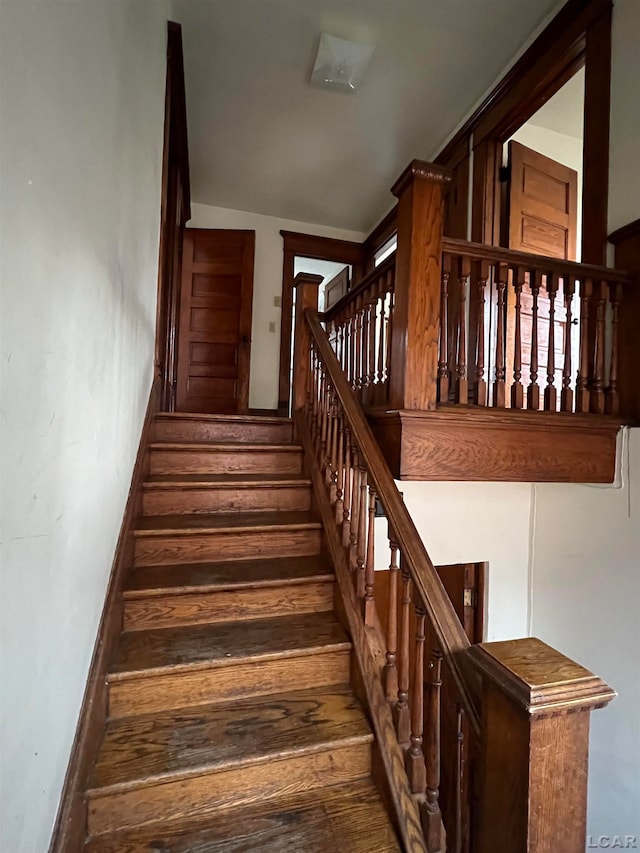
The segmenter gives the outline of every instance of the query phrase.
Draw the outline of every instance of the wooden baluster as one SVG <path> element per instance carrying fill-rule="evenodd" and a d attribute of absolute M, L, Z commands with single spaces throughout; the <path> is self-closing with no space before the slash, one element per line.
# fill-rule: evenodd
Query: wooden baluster
<path fill-rule="evenodd" d="M 389 305 L 385 333 L 385 380 L 387 385 L 385 398 L 388 402 L 389 396 L 389 388 L 391 372 L 391 364 L 390 366 L 393 329 L 393 321 L 395 296 L 393 291 L 389 291 Z"/>
<path fill-rule="evenodd" d="M 513 273 L 513 283 L 515 294 L 515 320 L 514 343 L 514 364 L 513 377 L 514 381 L 511 390 L 511 407 L 521 410 L 524 406 L 524 389 L 521 381 L 522 371 L 522 361 L 521 310 L 521 296 L 525 280 L 525 273 L 524 269 L 520 267 L 515 267 Z"/>
<path fill-rule="evenodd" d="M 425 762 L 422 750 L 424 718 L 424 655 L 425 633 L 425 612 L 421 605 L 415 605 L 416 619 L 415 658 L 414 676 L 411 694 L 411 724 L 410 747 L 405 756 L 405 763 L 410 786 L 413 793 L 419 795 L 424 795 L 427 783 Z"/>
<path fill-rule="evenodd" d="M 424 825 L 426 842 L 428 851 L 441 851 L 441 813 L 439 803 L 440 771 L 440 738 L 441 734 L 440 713 L 441 675 L 442 655 L 439 650 L 434 649 L 432 653 L 433 657 L 430 665 L 431 677 L 428 696 L 428 702 L 426 756 L 426 801 L 424 813 Z"/>
<path fill-rule="evenodd" d="M 467 405 L 469 401 L 468 396 L 467 351 L 467 309 L 468 284 L 470 273 L 470 259 L 464 256 L 459 259 L 459 292 L 460 296 L 459 315 L 459 326 L 457 362 L 456 402 Z"/>
<path fill-rule="evenodd" d="M 336 438 L 336 406 L 333 388 L 330 388 L 327 413 L 328 421 L 327 433 L 328 437 L 327 457 L 325 475 L 327 485 L 331 504 L 335 502 L 336 493 L 335 488 L 335 460 Z"/>
<path fill-rule="evenodd" d="M 547 291 L 549 299 L 549 322 L 547 364 L 547 385 L 544 392 L 544 409 L 547 411 L 557 411 L 557 390 L 555 386 L 555 302 L 558 289 L 558 276 L 555 272 L 547 275 Z"/>
<path fill-rule="evenodd" d="M 605 411 L 604 385 L 606 314 L 607 282 L 601 282 L 596 289 L 596 327 L 593 382 L 590 398 L 590 412 L 602 415 Z"/>
<path fill-rule="evenodd" d="M 573 412 L 573 390 L 571 386 L 572 362 L 572 303 L 575 291 L 575 277 L 570 275 L 566 275 L 563 281 L 565 310 L 566 312 L 566 323 L 564 359 L 561 398 L 561 402 L 560 407 L 562 412 Z"/>
<path fill-rule="evenodd" d="M 489 262 L 481 261 L 479 265 L 479 275 L 477 281 L 477 339 L 476 364 L 475 401 L 477 405 L 487 406 L 487 384 L 485 378 L 485 319 L 486 287 L 489 276 Z"/>
<path fill-rule="evenodd" d="M 331 414 L 332 419 L 331 428 L 331 433 L 330 472 L 331 476 L 330 491 L 330 500 L 331 504 L 335 504 L 337 500 L 338 480 L 339 475 L 338 473 L 339 455 L 338 448 L 340 431 L 338 418 L 339 412 L 339 405 L 334 391 L 333 396 Z"/>
<path fill-rule="evenodd" d="M 355 389 L 359 400 L 363 382 L 363 316 L 362 295 L 356 296 L 356 353 L 355 376 Z"/>
<path fill-rule="evenodd" d="M 498 263 L 495 267 L 497 299 L 496 346 L 496 360 L 493 405 L 501 408 L 505 407 L 505 378 L 506 374 L 505 351 L 505 293 L 508 281 L 508 266 L 503 263 Z"/>
<path fill-rule="evenodd" d="M 352 476 L 351 455 L 352 451 L 351 436 L 345 422 L 344 427 L 344 446 L 345 456 L 344 479 L 343 517 L 342 522 L 342 544 L 345 549 L 350 546 L 350 519 L 351 505 L 352 483 Z"/>
<path fill-rule="evenodd" d="M 338 411 L 337 418 L 337 441 L 336 464 L 335 468 L 336 476 L 335 522 L 339 528 L 342 524 L 344 512 L 344 475 L 345 471 L 344 452 L 344 424 L 342 414 Z"/>
<path fill-rule="evenodd" d="M 349 372 L 348 374 L 351 387 L 355 390 L 355 363 L 356 341 L 355 314 L 354 312 L 349 318 Z"/>
<path fill-rule="evenodd" d="M 580 291 L 580 338 L 579 369 L 576 390 L 576 412 L 587 413 L 590 408 L 590 394 L 589 385 L 590 369 L 589 346 L 589 309 L 593 288 L 593 284 L 591 279 L 582 280 Z"/>
<path fill-rule="evenodd" d="M 359 513 L 361 501 L 360 486 L 361 475 L 365 470 L 360 468 L 359 455 L 356 446 L 352 446 L 353 456 L 351 498 L 350 520 L 349 533 L 349 563 L 353 582 L 355 588 L 357 580 L 357 553 L 358 543 Z"/>
<path fill-rule="evenodd" d="M 451 256 L 448 254 L 443 254 L 443 264 L 441 294 L 440 329 L 438 373 L 438 402 L 443 403 L 448 402 L 449 387 L 448 338 L 448 293 L 451 270 Z"/>
<path fill-rule="evenodd" d="M 609 288 L 611 307 L 611 356 L 609 374 L 609 383 L 606 392 L 606 413 L 612 415 L 618 414 L 619 410 L 618 373 L 619 341 L 619 308 L 622 297 L 622 285 L 619 283 L 610 283 Z"/>
<path fill-rule="evenodd" d="M 322 458 L 321 469 L 324 475 L 325 485 L 329 486 L 330 480 L 329 465 L 328 461 L 330 434 L 329 398 L 330 394 L 328 380 L 325 376 L 322 406 L 322 434 L 321 438 L 322 450 Z"/>
<path fill-rule="evenodd" d="M 457 709 L 456 744 L 456 781 L 455 814 L 456 831 L 455 840 L 455 853 L 462 853 L 463 846 L 462 811 L 464 776 L 464 711 L 458 703 Z"/>
<path fill-rule="evenodd" d="M 376 380 L 379 385 L 384 381 L 384 356 L 385 334 L 386 292 L 383 291 L 379 294 L 376 309 L 378 341 L 378 356 Z"/>
<path fill-rule="evenodd" d="M 376 374 L 376 325 L 377 313 L 376 308 L 377 306 L 374 288 L 376 284 L 372 284 L 370 295 L 369 308 L 369 324 L 368 347 L 369 360 L 368 379 L 369 390 L 366 404 L 370 405 L 375 402 L 374 394 L 375 390 Z"/>
<path fill-rule="evenodd" d="M 542 277 L 539 270 L 535 270 L 530 275 L 530 286 L 532 294 L 532 318 L 531 341 L 530 382 L 527 392 L 527 408 L 533 410 L 538 410 L 540 405 L 540 389 L 537 382 L 538 376 L 538 297 L 542 281 Z"/>
<path fill-rule="evenodd" d="M 408 699 L 409 701 L 409 669 L 410 665 L 409 652 L 409 644 L 411 593 L 411 579 L 409 571 L 402 568 L 402 588 L 403 592 L 401 608 L 401 630 L 400 635 L 397 701 L 394 710 L 394 718 L 398 740 L 403 747 L 408 746 L 410 739 L 410 732 L 411 726 Z"/>
<path fill-rule="evenodd" d="M 386 660 L 384 675 L 385 690 L 387 699 L 391 703 L 397 701 L 398 691 L 397 653 L 398 625 L 398 597 L 399 569 L 397 561 L 398 546 L 389 528 L 390 565 L 389 570 L 389 586 Z"/>
<path fill-rule="evenodd" d="M 358 598 L 364 598 L 365 592 L 365 578 L 367 534 L 367 472 L 361 460 L 361 464 L 359 474 L 359 483 L 360 493 L 358 511 L 357 546 L 356 591 Z"/>
<path fill-rule="evenodd" d="M 367 534 L 367 544 L 365 578 L 363 611 L 364 619 L 366 625 L 373 625 L 375 621 L 375 604 L 374 595 L 375 573 L 375 523 L 376 493 L 373 488 L 369 487 L 368 525 Z"/>

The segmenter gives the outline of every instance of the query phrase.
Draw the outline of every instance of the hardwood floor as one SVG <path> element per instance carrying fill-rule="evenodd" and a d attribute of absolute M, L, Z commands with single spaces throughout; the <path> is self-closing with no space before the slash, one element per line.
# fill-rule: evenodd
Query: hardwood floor
<path fill-rule="evenodd" d="M 156 420 L 150 474 L 143 487 L 142 515 L 135 525 L 133 564 L 123 590 L 123 630 L 107 673 L 108 721 L 86 791 L 87 813 L 86 853 L 281 851 L 352 851 L 356 853 L 401 850 L 386 808 L 372 781 L 373 739 L 366 712 L 351 687 L 351 641 L 334 609 L 335 575 L 323 549 L 321 524 L 313 506 L 311 482 L 302 469 L 302 449 L 293 443 L 290 420 L 264 417 L 161 415 Z"/>

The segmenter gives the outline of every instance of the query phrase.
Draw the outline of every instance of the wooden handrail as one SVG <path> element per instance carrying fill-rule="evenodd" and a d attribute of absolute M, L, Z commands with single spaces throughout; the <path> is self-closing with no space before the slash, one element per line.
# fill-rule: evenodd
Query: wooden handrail
<path fill-rule="evenodd" d="M 387 464 L 329 342 L 316 310 L 308 308 L 304 311 L 312 340 L 342 407 L 345 419 L 356 444 L 362 464 L 368 471 L 378 497 L 383 507 L 403 558 L 403 566 L 409 570 L 414 588 L 430 621 L 444 657 L 459 694 L 462 706 L 476 735 L 479 735 L 479 682 L 467 665 L 466 653 L 470 646 L 469 641 L 393 479 Z"/>
<path fill-rule="evenodd" d="M 530 267 L 561 275 L 571 275 L 579 279 L 587 278 L 619 283 L 631 283 L 634 279 L 633 274 L 626 271 L 534 254 L 478 243 L 471 242 L 455 238 L 444 237 L 442 241 L 442 251 L 447 254 L 464 256 L 473 260 L 482 260 L 527 268 Z"/>
<path fill-rule="evenodd" d="M 386 274 L 387 271 L 395 266 L 396 253 L 394 251 L 391 255 L 364 277 L 355 287 L 350 290 L 325 312 L 319 314 L 320 319 L 324 321 L 330 321 L 334 319 L 344 307 L 354 300 L 359 294 L 363 293 L 372 282 Z"/>

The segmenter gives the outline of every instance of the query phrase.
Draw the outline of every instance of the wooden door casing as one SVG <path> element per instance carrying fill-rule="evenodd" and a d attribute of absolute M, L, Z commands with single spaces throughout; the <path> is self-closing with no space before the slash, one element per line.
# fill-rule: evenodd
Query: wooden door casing
<path fill-rule="evenodd" d="M 207 413 L 245 413 L 248 409 L 255 231 L 217 229 L 185 229 L 183 242 L 178 349 L 176 411 Z"/>

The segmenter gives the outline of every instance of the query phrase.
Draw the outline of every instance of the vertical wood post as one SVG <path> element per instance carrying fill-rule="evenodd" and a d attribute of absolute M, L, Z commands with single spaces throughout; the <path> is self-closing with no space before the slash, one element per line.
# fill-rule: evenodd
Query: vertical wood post
<path fill-rule="evenodd" d="M 635 274 L 635 279 L 624 285 L 619 315 L 618 330 L 618 353 L 617 390 L 619 398 L 619 413 L 640 420 L 640 349 L 640 338 L 637 319 L 640 314 L 640 218 L 632 222 L 610 235 L 609 240 L 615 245 L 615 267 Z"/>
<path fill-rule="evenodd" d="M 469 658 L 483 677 L 482 711 L 480 812 L 477 853 L 494 853 L 499 850 L 517 853 L 585 853 L 586 839 L 587 779 L 590 712 L 607 704 L 617 694 L 598 677 L 536 638 L 475 645 L 469 651 Z"/>
<path fill-rule="evenodd" d="M 313 308 L 317 310 L 318 304 L 318 289 L 323 280 L 322 276 L 303 273 L 299 273 L 294 280 L 294 287 L 296 296 L 295 310 L 293 385 L 292 405 L 293 411 L 303 407 L 306 403 L 306 378 L 310 368 L 310 353 L 311 341 L 304 315 L 305 308 Z"/>
<path fill-rule="evenodd" d="M 398 246 L 397 250 L 389 398 L 389 408 L 399 409 L 432 410 L 437 406 L 438 340 L 440 320 L 443 212 L 443 189 L 452 177 L 447 171 L 433 164 L 414 160 L 400 177 L 391 191 L 398 199 Z"/>

